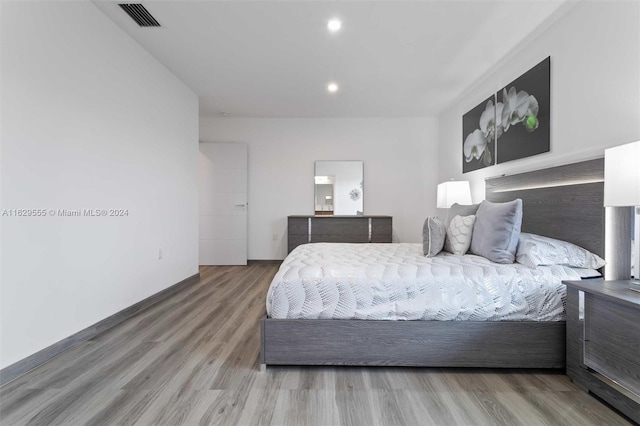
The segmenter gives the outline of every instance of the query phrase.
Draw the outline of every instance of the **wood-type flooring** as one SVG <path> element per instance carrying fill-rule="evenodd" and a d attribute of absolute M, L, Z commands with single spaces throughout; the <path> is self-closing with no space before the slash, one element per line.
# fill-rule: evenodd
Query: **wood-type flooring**
<path fill-rule="evenodd" d="M 87 342 L 80 344 L 32 371 L 0 388 L 0 425 L 411 425 L 627 425 L 627 421 L 598 400 L 578 388 L 563 372 L 551 371 L 362 367 L 269 367 L 265 373 L 259 370 L 259 319 L 264 315 L 266 291 L 277 269 L 276 265 L 255 264 L 250 266 L 202 267 L 200 281 Z"/>

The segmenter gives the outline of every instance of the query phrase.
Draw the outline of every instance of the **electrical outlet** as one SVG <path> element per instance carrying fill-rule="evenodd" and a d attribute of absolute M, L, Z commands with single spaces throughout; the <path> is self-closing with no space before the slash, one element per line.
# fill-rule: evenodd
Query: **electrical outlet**
<path fill-rule="evenodd" d="M 277 241 L 277 234 L 275 233 L 273 234 L 272 235 L 272 239 L 273 241 Z"/>
<path fill-rule="evenodd" d="M 161 260 L 162 258 L 162 250 L 160 247 L 158 250 L 158 260 Z"/>

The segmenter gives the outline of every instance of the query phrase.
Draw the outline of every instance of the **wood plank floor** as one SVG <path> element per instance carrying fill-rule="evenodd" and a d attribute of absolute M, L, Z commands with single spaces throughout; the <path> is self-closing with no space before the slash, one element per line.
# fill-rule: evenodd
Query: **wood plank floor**
<path fill-rule="evenodd" d="M 26 375 L 0 388 L 0 424 L 5 425 L 129 425 L 207 425 L 449 425 L 519 425 L 620 425 L 630 424 L 613 411 L 575 386 L 563 373 L 543 371 L 400 368 L 270 367 L 266 373 L 259 373 L 259 318 L 263 315 L 266 290 L 278 267 L 272 265 L 254 265 L 246 267 L 202 267 L 200 282 L 89 341 L 75 347 Z"/>

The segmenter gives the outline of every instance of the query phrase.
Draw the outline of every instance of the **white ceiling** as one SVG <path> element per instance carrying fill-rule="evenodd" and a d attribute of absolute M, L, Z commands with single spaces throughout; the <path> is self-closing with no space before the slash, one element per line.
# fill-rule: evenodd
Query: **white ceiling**
<path fill-rule="evenodd" d="M 385 1 L 237 1 L 146 0 L 141 2 L 161 24 L 162 28 L 140 28 L 112 1 L 94 0 L 95 4 L 108 16 L 199 95 L 201 115 L 218 115 L 224 112 L 234 116 L 265 117 L 390 117 L 438 115 L 506 54 L 547 20 L 559 12 L 565 0 Z M 335 17 L 343 21 L 343 30 L 333 35 L 326 28 L 327 20 Z M 341 89 L 335 94 L 328 94 L 325 86 L 331 81 L 337 82 Z"/>

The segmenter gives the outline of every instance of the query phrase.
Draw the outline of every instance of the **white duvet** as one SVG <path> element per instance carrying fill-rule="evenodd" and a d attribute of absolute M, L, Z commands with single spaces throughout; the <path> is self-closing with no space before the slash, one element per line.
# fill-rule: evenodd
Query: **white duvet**
<path fill-rule="evenodd" d="M 266 304 L 269 317 L 279 319 L 354 319 L 387 320 L 552 321 L 564 320 L 565 288 L 561 280 L 578 280 L 586 273 L 563 266 L 541 266 L 535 269 L 518 264 L 501 265 L 475 255 L 460 256 L 444 253 L 428 259 L 422 255 L 422 244 L 353 244 L 318 243 L 297 246 L 283 262 L 268 291 Z M 591 271 L 586 274 L 596 275 L 598 271 Z"/>

